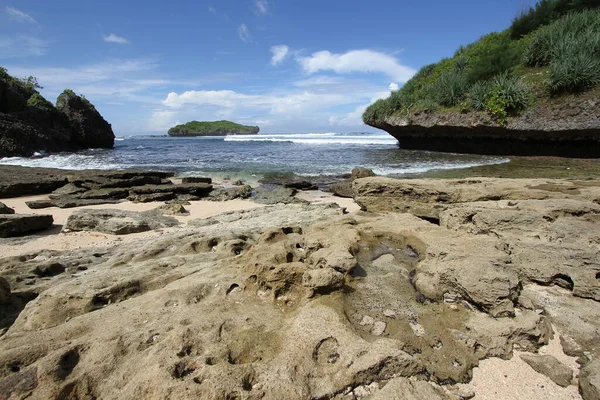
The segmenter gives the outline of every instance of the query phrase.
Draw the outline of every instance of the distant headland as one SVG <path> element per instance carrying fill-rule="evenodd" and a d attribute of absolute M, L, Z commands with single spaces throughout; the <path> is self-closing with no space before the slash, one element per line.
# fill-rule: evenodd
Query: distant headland
<path fill-rule="evenodd" d="M 224 120 L 211 122 L 209 121 L 191 121 L 185 124 L 178 125 L 169 129 L 168 134 L 170 136 L 178 137 L 183 136 L 215 136 L 238 135 L 253 135 L 258 133 L 260 129 L 258 126 L 247 126 Z"/>

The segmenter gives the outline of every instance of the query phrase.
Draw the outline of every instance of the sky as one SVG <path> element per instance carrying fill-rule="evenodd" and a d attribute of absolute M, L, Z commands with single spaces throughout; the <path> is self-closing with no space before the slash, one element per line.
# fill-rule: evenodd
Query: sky
<path fill-rule="evenodd" d="M 357 132 L 373 130 L 362 124 L 361 115 L 367 105 L 399 88 L 421 67 L 452 55 L 461 44 L 469 44 L 488 32 L 506 29 L 513 17 L 530 2 L 526 0 L 232 0 L 189 1 L 117 0 L 92 1 L 72 0 L 0 0 L 0 65 L 17 77 L 36 76 L 43 87 L 41 93 L 52 102 L 66 87 L 86 96 L 112 125 L 116 135 L 163 134 L 172 126 L 192 120 L 231 120 L 243 124 L 258 125 L 264 133 Z"/>

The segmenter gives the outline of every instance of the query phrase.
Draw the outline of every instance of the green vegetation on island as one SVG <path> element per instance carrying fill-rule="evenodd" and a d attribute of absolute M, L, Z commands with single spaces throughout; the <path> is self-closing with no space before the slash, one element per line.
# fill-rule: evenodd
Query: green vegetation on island
<path fill-rule="evenodd" d="M 250 135 L 259 133 L 259 126 L 249 126 L 238 124 L 230 121 L 222 120 L 213 122 L 205 121 L 193 121 L 173 127 L 168 131 L 169 136 L 214 136 L 237 135 Z"/>
<path fill-rule="evenodd" d="M 496 123 L 505 126 L 509 118 L 534 105 L 549 101 L 554 101 L 564 95 L 598 90 L 600 78 L 600 0 L 542 0 L 533 7 L 517 16 L 509 28 L 501 32 L 494 32 L 469 45 L 460 47 L 452 57 L 424 67 L 399 90 L 369 106 L 363 114 L 363 121 L 368 125 L 382 127 L 388 117 L 409 118 L 416 113 L 425 112 L 430 113 L 447 111 L 466 112 L 474 111 L 483 113 Z"/>

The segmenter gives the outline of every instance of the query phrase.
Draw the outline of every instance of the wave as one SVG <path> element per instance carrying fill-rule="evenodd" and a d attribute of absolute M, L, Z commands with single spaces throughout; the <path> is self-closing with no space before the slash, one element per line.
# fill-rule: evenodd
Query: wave
<path fill-rule="evenodd" d="M 71 154 L 54 154 L 44 157 L 36 157 L 32 158 L 18 157 L 9 157 L 0 159 L 0 164 L 5 165 L 17 165 L 31 167 L 52 168 L 78 170 L 93 169 L 100 169 L 105 170 L 122 168 L 123 166 L 108 163 L 103 159 L 95 155 Z"/>
<path fill-rule="evenodd" d="M 292 135 L 288 134 L 262 135 L 244 135 L 228 136 L 223 139 L 227 142 L 283 142 L 303 144 L 323 145 L 334 144 L 349 144 L 372 145 L 393 145 L 397 144 L 397 140 L 389 135 L 373 135 L 369 136 L 347 135 L 342 135 L 335 133 L 315 133 L 311 134 Z"/>

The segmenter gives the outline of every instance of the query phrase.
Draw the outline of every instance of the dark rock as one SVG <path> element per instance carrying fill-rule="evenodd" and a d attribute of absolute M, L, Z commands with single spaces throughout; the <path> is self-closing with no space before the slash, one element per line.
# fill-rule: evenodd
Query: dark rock
<path fill-rule="evenodd" d="M 67 184 L 67 180 L 64 175 L 65 171 L 56 169 L 36 168 L 17 166 L 0 165 L 0 198 L 6 198 L 23 196 L 49 193 Z"/>
<path fill-rule="evenodd" d="M 56 104 L 57 110 L 65 115 L 69 122 L 72 128 L 71 142 L 76 145 L 82 148 L 113 148 L 115 137 L 110 124 L 105 120 L 91 103 L 84 98 L 77 95 L 71 91 L 65 90 L 58 98 Z"/>
<path fill-rule="evenodd" d="M 549 355 L 529 354 L 523 354 L 519 357 L 536 371 L 548 377 L 559 386 L 566 387 L 570 385 L 573 378 L 573 371 L 554 357 Z"/>
<path fill-rule="evenodd" d="M 357 179 L 368 177 L 376 176 L 376 174 L 370 169 L 362 167 L 356 167 L 352 169 L 351 178 L 352 180 Z"/>
<path fill-rule="evenodd" d="M 74 211 L 65 224 L 64 229 L 72 231 L 94 231 L 118 235 L 128 234 L 142 232 L 165 227 L 171 227 L 180 224 L 175 218 L 162 216 L 160 213 L 154 210 L 145 212 L 135 212 L 110 209 L 102 210 L 95 210 L 85 209 Z"/>
<path fill-rule="evenodd" d="M 212 183 L 212 179 L 208 177 L 186 177 L 182 178 L 182 183 L 206 183 L 210 184 Z"/>
<path fill-rule="evenodd" d="M 584 400 L 600 400 L 600 359 L 595 359 L 583 367 L 579 375 L 579 390 Z"/>
<path fill-rule="evenodd" d="M 267 186 L 261 186 L 254 191 L 254 195 L 252 198 L 255 202 L 263 204 L 271 205 L 280 203 L 285 204 L 306 204 L 309 202 L 295 197 L 297 191 L 291 188 L 287 188 L 280 186 L 273 187 Z"/>
<path fill-rule="evenodd" d="M 311 182 L 304 180 L 303 180 L 301 181 L 288 182 L 284 184 L 284 187 L 300 190 L 316 190 L 319 188 Z"/>
<path fill-rule="evenodd" d="M 14 209 L 11 208 L 5 205 L 4 203 L 0 202 L 0 214 L 13 214 L 15 213 Z"/>
<path fill-rule="evenodd" d="M 52 226 L 53 218 L 51 215 L 41 215 L 5 214 L 0 216 L 0 237 L 9 237 L 20 236 L 29 233 L 44 230 Z"/>
<path fill-rule="evenodd" d="M 141 203 L 153 202 L 166 201 L 174 199 L 176 195 L 173 193 L 152 193 L 150 194 L 130 194 L 127 198 L 130 202 Z"/>
<path fill-rule="evenodd" d="M 165 179 L 173 176 L 174 174 L 169 172 L 151 171 L 139 171 L 135 170 L 127 171 L 83 170 L 85 171 L 72 171 L 67 176 L 69 182 L 77 186 L 89 189 L 118 188 L 129 188 L 133 186 L 160 184 L 171 184 L 171 181 Z"/>
<path fill-rule="evenodd" d="M 88 189 L 82 188 L 77 186 L 72 183 L 69 183 L 53 191 L 51 195 L 49 195 L 49 198 L 54 198 L 67 195 L 72 195 L 84 192 Z"/>
<path fill-rule="evenodd" d="M 62 209 L 95 205 L 110 204 L 117 204 L 121 202 L 121 200 L 103 199 L 80 199 L 68 197 L 63 197 L 58 198 L 46 200 L 39 200 L 29 201 L 25 202 L 28 207 L 32 209 L 42 209 L 52 207 L 57 207 Z"/>
<path fill-rule="evenodd" d="M 65 267 L 61 264 L 56 262 L 52 262 L 46 264 L 38 265 L 33 272 L 40 277 L 50 277 L 58 275 L 65 272 Z"/>
<path fill-rule="evenodd" d="M 195 184 L 163 185 L 145 185 L 131 188 L 131 194 L 133 195 L 163 193 L 185 194 L 189 194 L 202 197 L 207 196 L 212 190 L 212 185 L 204 183 L 195 183 Z"/>
<path fill-rule="evenodd" d="M 122 199 L 126 198 L 129 194 L 129 189 L 125 188 L 103 188 L 101 189 L 94 189 L 78 194 L 72 195 L 72 197 L 80 199 Z"/>
<path fill-rule="evenodd" d="M 244 185 L 244 181 L 240 179 L 237 180 L 232 183 L 232 185 L 236 186 L 240 186 Z"/>
<path fill-rule="evenodd" d="M 0 276 L 0 304 L 7 304 L 10 302 L 11 292 L 10 285 L 8 281 L 4 278 Z"/>
<path fill-rule="evenodd" d="M 213 190 L 209 195 L 208 200 L 217 201 L 226 201 L 236 199 L 246 199 L 250 197 L 252 193 L 252 188 L 248 185 L 244 185 L 244 186 L 232 188 L 220 189 Z"/>

